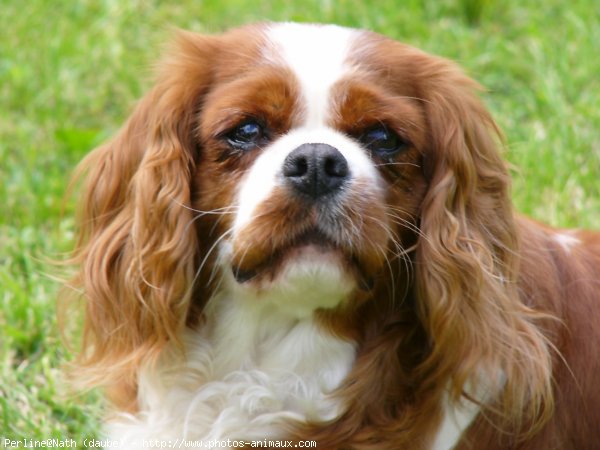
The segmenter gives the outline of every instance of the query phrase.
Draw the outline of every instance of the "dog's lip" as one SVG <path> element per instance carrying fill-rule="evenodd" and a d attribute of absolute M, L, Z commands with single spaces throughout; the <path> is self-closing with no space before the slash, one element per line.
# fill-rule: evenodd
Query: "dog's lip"
<path fill-rule="evenodd" d="M 321 231 L 317 227 L 313 227 L 289 239 L 287 243 L 276 249 L 260 263 L 253 267 L 246 269 L 234 266 L 233 271 L 234 275 L 238 282 L 244 282 L 253 278 L 262 271 L 270 267 L 275 266 L 287 257 L 292 252 L 303 247 L 310 247 L 322 251 L 342 251 L 335 243 Z"/>
<path fill-rule="evenodd" d="M 311 245 L 317 247 L 334 250 L 338 248 L 334 241 L 317 228 L 311 228 L 298 236 L 286 247 L 291 248 Z"/>
<path fill-rule="evenodd" d="M 253 267 L 245 268 L 233 265 L 232 268 L 233 275 L 238 283 L 243 283 L 250 282 L 258 277 L 262 274 L 269 274 L 271 278 L 275 278 L 279 268 L 283 265 L 288 258 L 292 258 L 295 252 L 309 249 L 317 254 L 320 253 L 330 253 L 337 254 L 341 264 L 345 265 L 351 272 L 355 273 L 360 288 L 364 290 L 369 290 L 373 288 L 374 282 L 372 277 L 365 276 L 360 266 L 358 258 L 350 253 L 340 245 L 318 228 L 313 227 L 290 239 L 287 244 L 277 249 L 262 262 Z"/>

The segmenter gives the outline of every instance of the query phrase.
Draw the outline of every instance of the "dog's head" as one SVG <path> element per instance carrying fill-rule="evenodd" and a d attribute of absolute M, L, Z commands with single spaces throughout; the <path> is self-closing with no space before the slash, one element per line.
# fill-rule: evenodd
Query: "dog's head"
<path fill-rule="evenodd" d="M 397 305 L 414 310 L 415 325 L 425 332 L 418 373 L 454 379 L 453 392 L 456 398 L 483 359 L 507 371 L 506 359 L 511 358 L 529 332 L 516 313 L 514 249 L 516 242 L 506 169 L 496 148 L 497 128 L 473 92 L 479 87 L 451 63 L 373 33 L 330 26 L 283 24 L 265 24 L 238 29 L 216 37 L 180 33 L 174 48 L 160 66 L 157 84 L 142 100 L 118 136 L 92 153 L 83 164 L 86 181 L 82 209 L 79 280 L 87 298 L 84 359 L 96 382 L 116 380 L 134 374 L 141 361 L 153 358 L 167 341 L 175 341 L 186 326 L 201 326 L 204 305 L 217 291 L 228 290 L 298 318 L 325 312 L 336 332 L 360 340 L 369 333 L 355 330 L 369 304 L 382 316 L 392 316 Z M 528 398 L 523 372 L 510 373 L 516 397 Z"/>

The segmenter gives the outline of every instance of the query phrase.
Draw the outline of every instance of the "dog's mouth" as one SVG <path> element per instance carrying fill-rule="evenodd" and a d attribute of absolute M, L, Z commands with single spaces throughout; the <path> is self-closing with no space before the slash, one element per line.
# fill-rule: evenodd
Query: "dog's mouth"
<path fill-rule="evenodd" d="M 354 253 L 348 244 L 341 243 L 316 227 L 312 227 L 284 240 L 280 245 L 270 248 L 265 248 L 262 242 L 256 243 L 258 252 L 246 249 L 246 259 L 243 254 L 238 261 L 232 262 L 232 271 L 237 283 L 249 283 L 274 282 L 291 266 L 295 265 L 308 272 L 314 267 L 335 269 L 346 273 L 352 277 L 363 291 L 372 289 L 374 282 L 374 277 L 365 270 L 361 261 L 360 256 Z"/>

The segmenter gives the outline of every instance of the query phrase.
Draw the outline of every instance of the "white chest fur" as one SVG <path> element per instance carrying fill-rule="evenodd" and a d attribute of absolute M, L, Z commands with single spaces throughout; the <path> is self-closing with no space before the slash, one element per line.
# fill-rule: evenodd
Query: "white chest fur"
<path fill-rule="evenodd" d="M 343 405 L 330 395 L 346 376 L 354 360 L 355 350 L 352 344 L 334 337 L 316 325 L 311 316 L 297 319 L 278 313 L 268 304 L 260 305 L 223 295 L 213 298 L 207 308 L 207 325 L 198 332 L 189 331 L 184 337 L 186 355 L 171 350 L 167 351 L 155 368 L 144 370 L 140 376 L 139 385 L 140 414 L 134 415 L 121 415 L 110 424 L 107 430 L 111 439 L 126 441 L 125 448 L 141 448 L 144 440 L 154 439 L 165 440 L 175 439 L 198 440 L 244 439 L 248 440 L 283 437 L 282 425 L 297 420 L 301 421 L 310 420 L 320 421 L 333 419 L 342 412 Z"/>

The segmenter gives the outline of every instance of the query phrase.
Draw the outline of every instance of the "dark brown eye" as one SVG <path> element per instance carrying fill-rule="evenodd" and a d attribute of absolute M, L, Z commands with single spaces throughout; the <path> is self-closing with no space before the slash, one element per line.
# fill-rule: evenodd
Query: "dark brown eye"
<path fill-rule="evenodd" d="M 404 150 L 408 148 L 409 144 L 403 140 L 395 133 L 383 125 L 379 125 L 369 129 L 360 136 L 360 140 L 374 155 L 383 159 L 391 159 Z"/>
<path fill-rule="evenodd" d="M 236 127 L 226 134 L 225 138 L 229 145 L 235 149 L 245 151 L 249 151 L 266 143 L 267 137 L 263 126 L 261 126 L 256 120 L 247 120 Z"/>

